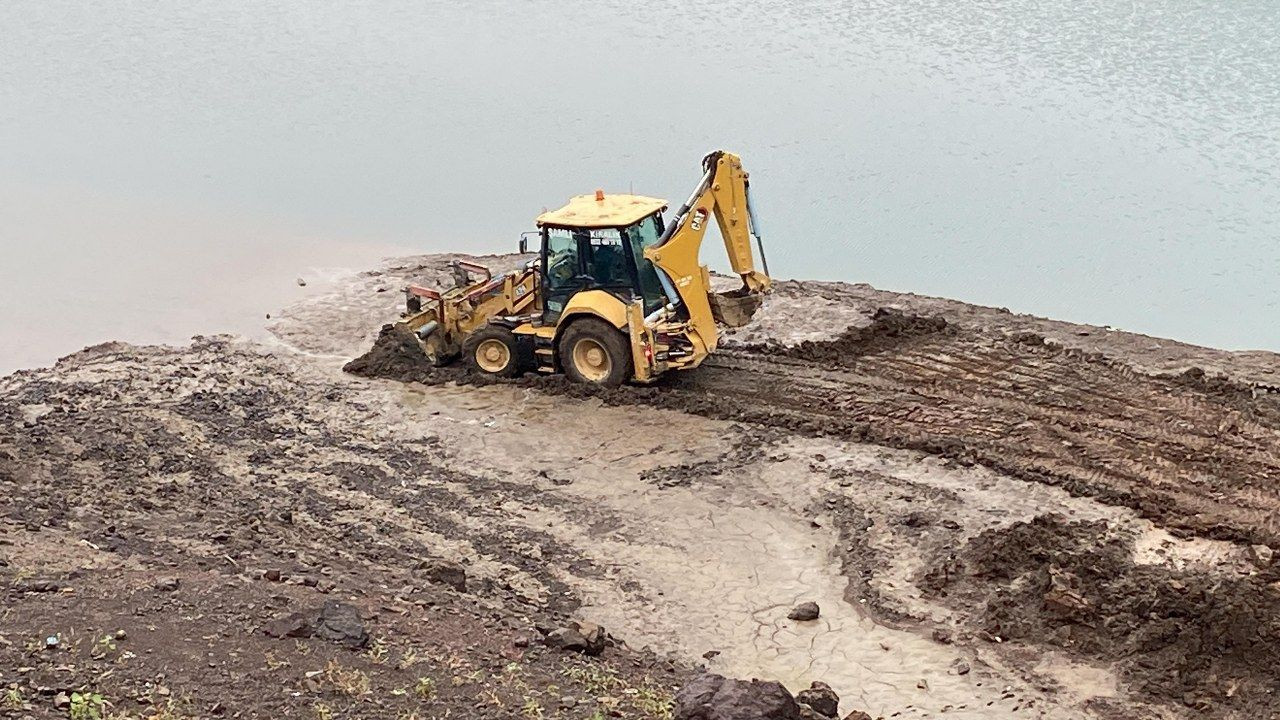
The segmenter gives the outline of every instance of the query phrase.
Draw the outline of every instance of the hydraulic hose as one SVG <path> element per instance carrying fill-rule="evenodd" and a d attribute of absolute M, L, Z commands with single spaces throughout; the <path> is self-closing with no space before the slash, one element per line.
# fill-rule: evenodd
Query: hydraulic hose
<path fill-rule="evenodd" d="M 752 233 L 755 237 L 757 246 L 760 256 L 762 267 L 765 275 L 771 277 L 762 243 L 762 235 L 759 223 L 750 198 L 749 182 L 744 184 L 746 205 Z"/>

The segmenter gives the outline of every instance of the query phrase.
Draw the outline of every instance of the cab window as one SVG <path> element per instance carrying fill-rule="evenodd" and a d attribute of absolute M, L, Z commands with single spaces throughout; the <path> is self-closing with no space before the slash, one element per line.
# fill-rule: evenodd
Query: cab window
<path fill-rule="evenodd" d="M 627 263 L 626 251 L 622 235 L 617 229 L 599 229 L 591 231 L 589 238 L 590 254 L 588 260 L 589 273 L 595 282 L 602 287 L 629 288 L 633 286 Z"/>
<path fill-rule="evenodd" d="M 576 278 L 580 275 L 580 266 L 579 243 L 574 231 L 550 227 L 547 231 L 545 270 L 547 285 L 552 289 L 573 287 Z"/>
<path fill-rule="evenodd" d="M 661 237 L 663 228 L 661 215 L 654 214 L 627 228 L 628 245 L 633 257 L 633 261 L 637 269 L 640 293 L 643 299 L 646 313 L 652 312 L 665 305 L 667 301 L 655 268 L 643 254 L 645 248 L 656 245 Z"/>

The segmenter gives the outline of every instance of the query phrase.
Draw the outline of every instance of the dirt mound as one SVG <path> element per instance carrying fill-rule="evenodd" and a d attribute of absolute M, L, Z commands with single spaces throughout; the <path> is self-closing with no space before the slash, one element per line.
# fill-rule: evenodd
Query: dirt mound
<path fill-rule="evenodd" d="M 390 379 L 406 382 L 438 382 L 448 375 L 456 375 L 457 371 L 436 367 L 424 353 L 417 338 L 412 331 L 399 324 L 386 324 L 382 328 L 373 346 L 369 351 L 345 364 L 344 371 L 364 377 Z"/>
<path fill-rule="evenodd" d="M 850 327 L 836 339 L 821 341 L 805 341 L 793 346 L 783 346 L 775 344 L 744 346 L 750 349 L 773 355 L 781 355 L 807 361 L 839 365 L 853 358 L 897 348 L 915 339 L 954 334 L 957 330 L 942 317 L 929 317 L 907 314 L 893 308 L 880 308 L 875 311 L 870 324 L 860 327 Z"/>
<path fill-rule="evenodd" d="M 1103 522 L 1070 522 L 1060 516 L 1050 515 L 977 535 L 956 556 L 927 572 L 920 585 L 934 596 L 947 596 L 953 605 L 971 608 L 970 622 L 986 632 L 1004 638 L 1048 643 L 1096 658 L 1119 661 L 1126 679 L 1136 691 L 1161 700 L 1171 699 L 1202 710 L 1261 718 L 1280 709 L 1280 700 L 1272 692 L 1280 681 L 1280 598 L 1273 571 L 1252 576 L 1218 576 L 1199 571 L 1133 563 L 1133 538 L 1113 531 Z"/>
<path fill-rule="evenodd" d="M 1181 373 L 1160 376 L 1175 385 L 1201 392 L 1217 398 L 1227 405 L 1237 410 L 1247 417 L 1274 424 L 1280 424 L 1280 388 L 1239 382 L 1220 374 L 1212 376 L 1200 367 L 1192 367 Z"/>

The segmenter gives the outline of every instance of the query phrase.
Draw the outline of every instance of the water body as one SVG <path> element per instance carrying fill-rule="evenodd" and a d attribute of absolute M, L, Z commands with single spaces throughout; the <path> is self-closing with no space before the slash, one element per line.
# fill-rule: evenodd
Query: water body
<path fill-rule="evenodd" d="M 294 292 L 293 277 L 319 268 L 356 267 L 390 251 L 508 250 L 538 212 L 595 187 L 682 199 L 696 181 L 701 153 L 720 146 L 740 153 L 752 174 L 774 275 L 858 281 L 1227 347 L 1280 349 L 1280 37 L 1280 5 L 1274 2 L 998 0 L 976 4 L 927 0 L 655 2 L 365 2 L 326 7 L 297 0 L 84 3 L 60 0 L 10 0 L 0 5 L 0 347 L 0 370 L 41 362 L 95 340 L 179 341 L 193 332 L 246 328 Z"/>

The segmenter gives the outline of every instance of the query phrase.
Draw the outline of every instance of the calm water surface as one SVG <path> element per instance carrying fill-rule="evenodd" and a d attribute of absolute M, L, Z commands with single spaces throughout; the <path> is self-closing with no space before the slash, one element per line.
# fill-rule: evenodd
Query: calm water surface
<path fill-rule="evenodd" d="M 0 5 L 0 341 L 0 370 L 39 363 L 95 340 L 177 341 L 194 332 L 247 329 L 299 291 L 293 277 L 364 265 L 388 251 L 507 250 L 540 209 L 596 187 L 683 199 L 695 181 L 701 153 L 720 146 L 740 152 L 754 178 L 772 269 L 776 275 L 859 281 L 1229 347 L 1280 349 L 1280 4 L 1272 0 L 1087 2 L 1060 0 L 789 2 L 362 2 L 327 7 L 295 0 L 82 3 L 45 0 L 10 0 Z"/>

